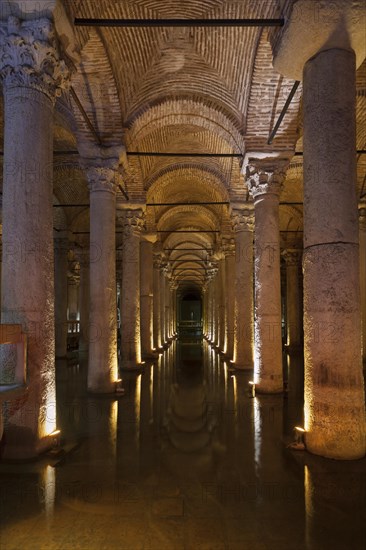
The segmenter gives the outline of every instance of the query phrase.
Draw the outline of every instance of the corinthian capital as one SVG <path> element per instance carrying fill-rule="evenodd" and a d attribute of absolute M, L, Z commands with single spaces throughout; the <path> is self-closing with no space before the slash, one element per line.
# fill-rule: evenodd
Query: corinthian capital
<path fill-rule="evenodd" d="M 107 191 L 115 193 L 117 189 L 118 183 L 118 175 L 115 169 L 104 167 L 93 167 L 93 166 L 86 169 L 86 173 L 90 192 L 101 191 Z"/>
<path fill-rule="evenodd" d="M 143 229 L 145 229 L 145 216 L 142 209 L 133 210 L 127 209 L 126 210 L 120 211 L 117 215 L 119 220 L 123 226 L 123 233 L 124 237 L 136 236 L 140 236 Z"/>
<path fill-rule="evenodd" d="M 0 76 L 6 88 L 24 87 L 31 88 L 41 91 L 54 101 L 57 95 L 60 95 L 62 90 L 68 88 L 70 72 L 67 66 L 60 56 L 59 48 L 52 22 L 46 18 L 22 21 L 11 15 L 6 22 L 0 22 Z"/>
<path fill-rule="evenodd" d="M 258 196 L 266 194 L 272 194 L 279 195 L 281 190 L 282 184 L 285 178 L 285 172 L 282 166 L 278 168 L 266 168 L 259 163 L 257 164 L 248 164 L 246 170 L 246 178 L 248 189 L 253 197 L 254 199 Z"/>
<path fill-rule="evenodd" d="M 233 229 L 236 233 L 244 231 L 248 232 L 249 231 L 254 231 L 254 213 L 253 204 L 243 209 L 233 209 L 231 218 L 232 224 Z"/>

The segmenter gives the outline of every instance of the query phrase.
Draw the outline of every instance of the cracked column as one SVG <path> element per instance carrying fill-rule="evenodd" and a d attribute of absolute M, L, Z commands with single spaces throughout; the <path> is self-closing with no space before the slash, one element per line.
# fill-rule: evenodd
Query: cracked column
<path fill-rule="evenodd" d="M 68 271 L 68 261 L 69 241 L 67 232 L 56 233 L 54 240 L 54 260 L 55 282 L 55 354 L 56 358 L 64 358 L 67 354 L 67 325 Z"/>
<path fill-rule="evenodd" d="M 53 228 L 53 190 L 52 185 L 53 169 L 53 117 L 56 95 L 67 86 L 69 71 L 59 55 L 59 48 L 51 21 L 47 19 L 23 21 L 10 16 L 7 22 L 0 22 L 0 74 L 3 84 L 4 108 L 4 150 L 2 239 L 3 243 L 2 284 L 2 323 L 20 324 L 28 339 L 27 360 L 27 376 L 28 390 L 21 399 L 14 403 L 5 432 L 6 441 L 2 457 L 26 459 L 34 457 L 52 444 L 49 434 L 56 429 L 55 380 L 54 274 Z"/>
<path fill-rule="evenodd" d="M 356 188 L 356 69 L 364 60 L 364 3 L 341 0 L 317 3 L 317 12 L 314 18 L 314 2 L 299 1 L 281 33 L 281 39 L 276 46 L 274 64 L 276 70 L 288 77 L 303 81 L 304 157 L 304 245 L 303 261 L 304 293 L 305 416 L 306 446 L 310 452 L 334 459 L 357 459 L 363 457 L 366 449 L 364 384 L 362 368 L 359 251 L 359 235 Z"/>
<path fill-rule="evenodd" d="M 117 345 L 117 314 L 116 291 L 116 191 L 118 183 L 119 148 L 100 148 L 94 147 L 94 158 L 84 159 L 89 186 L 90 196 L 90 258 L 94 257 L 90 264 L 90 290 L 88 384 L 88 390 L 97 393 L 109 393 L 115 391 L 115 383 L 118 378 Z"/>
<path fill-rule="evenodd" d="M 153 340 L 153 302 L 154 298 L 153 291 L 153 247 L 158 235 L 151 233 L 142 233 L 141 237 L 140 250 L 141 265 L 140 272 L 141 325 L 141 352 L 143 358 L 153 358 L 153 349 L 154 345 Z"/>
<path fill-rule="evenodd" d="M 302 252 L 294 249 L 287 249 L 282 254 L 286 263 L 286 317 L 287 347 L 291 350 L 299 349 L 302 345 L 302 308 L 301 299 L 300 264 L 302 256 Z"/>
<path fill-rule="evenodd" d="M 361 292 L 361 301 L 362 323 L 362 355 L 364 366 L 366 363 L 366 205 L 359 209 L 359 235 L 360 257 L 360 270 Z"/>
<path fill-rule="evenodd" d="M 253 245 L 254 213 L 252 205 L 246 205 L 245 209 L 233 209 L 233 227 L 235 234 L 235 304 L 234 337 L 234 351 L 233 362 L 236 368 L 249 370 L 253 368 L 254 330 L 254 305 L 253 282 Z"/>
<path fill-rule="evenodd" d="M 131 210 L 119 211 L 119 218 L 123 226 L 122 265 L 121 302 L 121 367 L 127 369 L 136 367 L 141 364 L 141 334 L 140 330 L 141 326 L 140 311 L 140 239 L 141 233 L 144 228 L 144 214 L 141 209 Z"/>
<path fill-rule="evenodd" d="M 234 343 L 234 332 L 235 288 L 235 244 L 234 239 L 223 239 L 223 248 L 225 259 L 225 283 L 224 292 L 225 314 L 225 332 L 224 353 L 229 359 L 233 359 Z"/>
<path fill-rule="evenodd" d="M 257 392 L 270 393 L 278 393 L 283 391 L 282 348 L 281 323 L 280 254 L 279 211 L 279 194 L 284 176 L 283 172 L 274 168 L 271 162 L 267 165 L 262 161 L 255 164 L 249 164 L 247 168 L 247 185 L 254 199 L 255 221 L 254 274 L 255 284 L 254 380 Z"/>

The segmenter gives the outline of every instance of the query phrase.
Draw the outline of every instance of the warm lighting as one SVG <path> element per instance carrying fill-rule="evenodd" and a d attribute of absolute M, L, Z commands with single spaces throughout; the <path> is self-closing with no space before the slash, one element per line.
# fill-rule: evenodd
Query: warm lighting
<path fill-rule="evenodd" d="M 249 381 L 250 390 L 251 394 L 252 395 L 250 396 L 254 398 L 256 394 L 255 391 L 255 387 L 256 387 L 254 382 L 253 381 Z"/>
<path fill-rule="evenodd" d="M 294 428 L 296 439 L 296 443 L 303 444 L 304 444 L 304 435 L 306 432 L 304 428 L 297 426 Z"/>
<path fill-rule="evenodd" d="M 56 430 L 49 434 L 50 437 L 53 437 L 59 435 L 61 433 L 59 429 Z"/>
<path fill-rule="evenodd" d="M 235 362 L 232 358 L 229 362 L 233 364 L 235 363 Z"/>
<path fill-rule="evenodd" d="M 115 382 L 115 389 L 116 393 L 123 394 L 126 392 L 122 386 L 122 379 L 117 379 Z"/>

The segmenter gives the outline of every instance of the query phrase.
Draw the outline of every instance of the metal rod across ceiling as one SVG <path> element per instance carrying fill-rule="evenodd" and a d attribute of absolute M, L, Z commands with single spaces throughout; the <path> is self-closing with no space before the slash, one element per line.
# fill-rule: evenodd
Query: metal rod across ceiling
<path fill-rule="evenodd" d="M 139 19 L 95 18 L 75 18 L 74 22 L 75 26 L 107 27 L 134 28 L 169 27 L 280 27 L 284 25 L 284 18 L 272 18 L 220 19 Z"/>

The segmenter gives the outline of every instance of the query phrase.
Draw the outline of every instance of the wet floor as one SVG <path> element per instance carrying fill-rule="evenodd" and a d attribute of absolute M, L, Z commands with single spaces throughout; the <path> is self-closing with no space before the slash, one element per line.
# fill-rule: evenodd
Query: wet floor
<path fill-rule="evenodd" d="M 252 397 L 247 388 L 251 373 L 230 371 L 230 366 L 206 344 L 197 342 L 176 342 L 161 356 L 156 364 L 146 364 L 143 372 L 124 375 L 125 395 L 115 399 L 90 395 L 86 392 L 87 356 L 57 363 L 58 426 L 62 433 L 64 454 L 48 456 L 37 462 L 23 465 L 0 464 L 1 506 L 0 550 L 106 549 L 135 550 L 303 550 L 366 549 L 366 461 L 338 462 L 287 449 L 286 444 L 293 439 L 293 426 L 302 424 L 303 369 L 301 355 L 285 357 L 288 392 L 284 395 Z"/>

